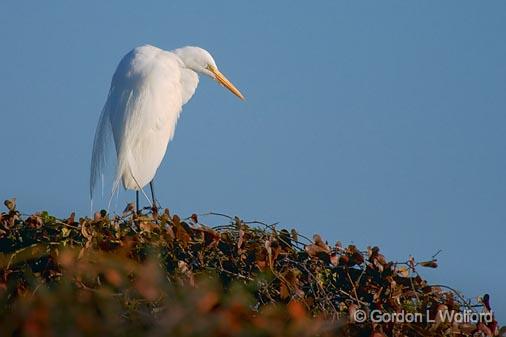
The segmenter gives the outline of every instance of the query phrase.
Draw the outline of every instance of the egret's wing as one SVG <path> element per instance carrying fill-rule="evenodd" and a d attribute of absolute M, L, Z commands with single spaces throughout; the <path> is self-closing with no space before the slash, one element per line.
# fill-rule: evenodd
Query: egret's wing
<path fill-rule="evenodd" d="M 172 138 L 182 105 L 182 98 L 180 80 L 181 65 L 178 59 L 172 54 L 151 46 L 145 46 L 134 49 L 131 53 L 127 54 L 118 67 L 113 80 L 117 93 L 111 97 L 111 119 L 111 123 L 116 147 L 118 163 L 113 188 L 114 192 L 122 181 L 125 188 L 139 190 L 152 180 L 165 153 L 168 142 Z"/>

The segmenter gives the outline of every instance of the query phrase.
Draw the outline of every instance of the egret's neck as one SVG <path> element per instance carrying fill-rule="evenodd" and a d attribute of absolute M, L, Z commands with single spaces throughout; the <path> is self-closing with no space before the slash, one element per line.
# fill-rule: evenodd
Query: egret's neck
<path fill-rule="evenodd" d="M 172 52 L 180 59 L 184 66 L 181 71 L 182 77 L 181 81 L 183 85 L 183 103 L 185 103 L 191 98 L 194 93 L 199 81 L 198 74 L 204 74 L 214 79 L 213 73 L 209 70 L 209 65 L 213 66 L 217 68 L 214 60 L 210 54 L 205 50 L 201 48 L 192 46 L 188 46 L 173 50 Z"/>
<path fill-rule="evenodd" d="M 192 70 L 184 67 L 181 71 L 181 80 L 182 98 L 183 104 L 186 104 L 191 98 L 193 96 L 198 85 L 199 79 L 198 74 Z"/>

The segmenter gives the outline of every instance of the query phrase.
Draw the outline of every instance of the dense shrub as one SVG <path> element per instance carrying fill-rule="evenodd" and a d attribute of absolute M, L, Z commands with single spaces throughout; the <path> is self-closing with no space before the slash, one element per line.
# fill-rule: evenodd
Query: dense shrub
<path fill-rule="evenodd" d="M 0 214 L 0 334 L 7 336 L 314 336 L 433 336 L 453 335 L 470 336 L 474 334 L 495 335 L 498 329 L 495 321 L 464 323 L 441 321 L 442 314 L 462 313 L 466 310 L 490 312 L 488 294 L 478 303 L 471 303 L 450 288 L 431 285 L 417 273 L 420 267 L 437 268 L 437 260 L 417 262 L 412 258 L 400 263 L 388 261 L 375 246 L 362 251 L 351 245 L 344 248 L 339 242 L 331 246 L 318 235 L 309 240 L 298 233 L 259 222 L 249 223 L 237 218 L 226 217 L 225 225 L 209 227 L 202 224 L 196 214 L 183 220 L 165 210 L 159 214 L 156 210 L 137 215 L 128 208 L 122 216 L 109 216 L 104 210 L 91 218 L 75 219 L 74 213 L 67 219 L 58 219 L 44 212 L 28 216 L 21 215 L 12 200 L 5 203 L 9 210 Z M 370 314 L 374 310 L 389 313 L 427 313 L 433 322 L 407 323 L 360 323 L 355 320 L 358 309 Z"/>

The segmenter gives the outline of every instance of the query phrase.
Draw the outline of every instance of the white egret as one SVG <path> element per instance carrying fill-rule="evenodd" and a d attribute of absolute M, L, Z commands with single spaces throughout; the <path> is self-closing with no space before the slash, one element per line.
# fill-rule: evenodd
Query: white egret
<path fill-rule="evenodd" d="M 126 54 L 120 62 L 113 76 L 107 100 L 101 113 L 95 135 L 91 162 L 90 183 L 90 196 L 92 200 L 95 187 L 99 178 L 103 178 L 107 154 L 108 142 L 114 141 L 117 159 L 116 171 L 111 196 L 116 192 L 121 182 L 125 189 L 135 190 L 137 211 L 139 207 L 139 193 L 146 185 L 150 184 L 153 207 L 156 207 L 153 185 L 153 180 L 166 151 L 169 141 L 173 138 L 178 118 L 183 106 L 193 96 L 199 81 L 199 74 L 204 74 L 214 79 L 238 97 L 244 99 L 241 93 L 219 70 L 211 54 L 200 47 L 188 46 L 170 51 L 166 51 L 150 45 L 145 45 L 136 48 Z"/>

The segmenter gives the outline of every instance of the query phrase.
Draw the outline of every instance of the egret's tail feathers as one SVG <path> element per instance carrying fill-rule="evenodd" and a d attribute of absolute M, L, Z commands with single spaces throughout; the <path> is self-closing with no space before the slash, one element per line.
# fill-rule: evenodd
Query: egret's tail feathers
<path fill-rule="evenodd" d="M 102 185 L 101 189 L 103 194 L 104 171 L 107 163 L 107 153 L 112 141 L 112 128 L 109 113 L 108 105 L 107 102 L 102 111 L 97 127 L 94 139 L 91 163 L 90 172 L 90 181 L 89 190 L 91 202 L 91 207 L 93 207 L 94 191 L 100 177 Z"/>

